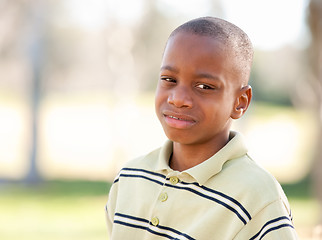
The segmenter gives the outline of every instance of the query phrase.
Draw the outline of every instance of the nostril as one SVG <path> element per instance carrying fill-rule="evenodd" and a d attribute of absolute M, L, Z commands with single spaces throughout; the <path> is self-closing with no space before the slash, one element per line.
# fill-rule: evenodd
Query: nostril
<path fill-rule="evenodd" d="M 174 106 L 178 108 L 187 107 L 192 107 L 192 100 L 190 96 L 185 92 L 183 93 L 177 93 L 173 94 L 168 97 L 168 104 L 174 105 Z"/>

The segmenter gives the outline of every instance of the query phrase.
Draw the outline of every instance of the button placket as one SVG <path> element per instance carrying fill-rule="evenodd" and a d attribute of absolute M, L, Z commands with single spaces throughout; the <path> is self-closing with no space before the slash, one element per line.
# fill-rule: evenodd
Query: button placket
<path fill-rule="evenodd" d="M 180 181 L 178 177 L 176 176 L 170 176 L 172 175 L 168 176 L 164 179 L 164 183 L 162 187 L 163 188 L 160 193 L 157 200 L 161 204 L 159 207 L 163 208 L 167 206 L 162 204 L 167 201 L 169 197 L 167 191 L 166 193 L 166 189 L 170 186 L 165 185 L 169 182 L 174 185 L 176 185 Z M 150 221 L 151 225 L 155 226 L 159 225 L 160 219 L 156 216 L 157 214 L 153 216 L 152 217 Z M 156 210 L 154 213 L 154 214 L 160 211 L 156 209 Z M 158 208 L 157 206 L 159 205 L 156 205 L 157 209 Z M 163 206 L 163 207 L 160 206 L 164 205 Z"/>

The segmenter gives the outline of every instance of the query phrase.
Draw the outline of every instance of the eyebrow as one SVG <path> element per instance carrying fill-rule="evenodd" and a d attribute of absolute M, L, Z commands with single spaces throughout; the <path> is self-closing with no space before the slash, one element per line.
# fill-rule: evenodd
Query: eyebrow
<path fill-rule="evenodd" d="M 197 78 L 205 78 L 213 80 L 222 82 L 222 81 L 221 77 L 212 75 L 212 74 L 201 72 L 196 74 Z"/>
<path fill-rule="evenodd" d="M 166 66 L 162 66 L 160 69 L 160 72 L 162 70 L 166 70 L 171 71 L 177 73 L 179 73 L 179 69 L 176 68 L 168 65 L 164 65 Z"/>

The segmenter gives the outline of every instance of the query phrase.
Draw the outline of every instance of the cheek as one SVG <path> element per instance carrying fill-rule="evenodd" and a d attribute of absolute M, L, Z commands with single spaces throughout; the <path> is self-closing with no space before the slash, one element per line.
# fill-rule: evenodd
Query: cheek
<path fill-rule="evenodd" d="M 203 112 L 202 110 L 204 116 L 209 122 L 216 123 L 219 121 L 224 121 L 230 118 L 231 112 L 231 105 L 219 100 L 215 100 L 210 104 L 204 104 L 202 108 L 203 108 Z"/>
<path fill-rule="evenodd" d="M 155 109 L 157 110 L 160 104 L 160 97 L 161 97 L 159 92 L 157 89 L 155 96 Z"/>
<path fill-rule="evenodd" d="M 155 109 L 157 114 L 159 115 L 160 109 L 163 103 L 166 102 L 167 98 L 164 92 L 165 91 L 163 91 L 158 88 L 157 88 L 155 96 Z"/>
<path fill-rule="evenodd" d="M 167 101 L 167 93 L 162 87 L 158 86 L 156 90 L 155 97 L 155 103 L 156 105 L 161 103 Z"/>

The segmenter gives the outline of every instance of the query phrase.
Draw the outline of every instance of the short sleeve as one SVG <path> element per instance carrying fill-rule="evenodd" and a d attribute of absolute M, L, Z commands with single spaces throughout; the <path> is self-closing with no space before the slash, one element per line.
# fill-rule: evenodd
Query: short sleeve
<path fill-rule="evenodd" d="M 117 189 L 117 185 L 114 181 L 114 183 L 111 188 L 109 194 L 106 206 L 105 207 L 105 216 L 107 227 L 108 232 L 109 236 L 111 236 L 113 225 L 115 208 L 116 202 Z"/>
<path fill-rule="evenodd" d="M 299 239 L 297 235 L 293 225 L 291 212 L 285 203 L 280 199 L 271 203 L 266 206 L 254 216 L 252 218 L 241 230 L 236 236 L 233 240 L 243 240 L 247 239 L 252 240 L 281 240 L 279 239 L 288 240 L 294 240 Z"/>

